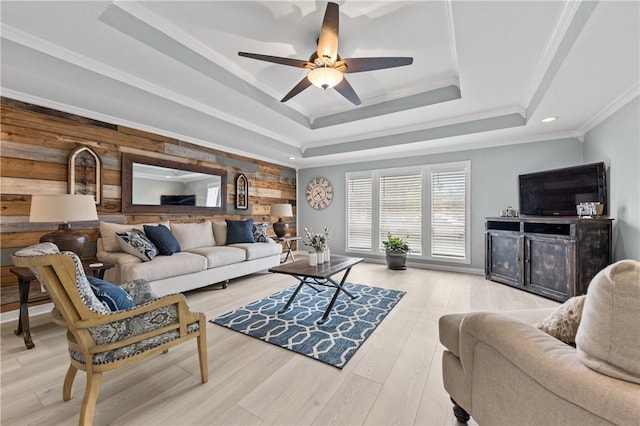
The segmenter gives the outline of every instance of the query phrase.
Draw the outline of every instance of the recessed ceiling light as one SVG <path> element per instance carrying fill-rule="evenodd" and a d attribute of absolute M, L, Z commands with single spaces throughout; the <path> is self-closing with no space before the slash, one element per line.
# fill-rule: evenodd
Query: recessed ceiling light
<path fill-rule="evenodd" d="M 541 121 L 545 123 L 552 122 L 558 119 L 558 117 L 556 116 L 550 116 L 552 117 L 547 117 L 541 120 Z"/>
<path fill-rule="evenodd" d="M 288 159 L 290 160 L 294 160 L 297 158 L 293 156 L 289 156 Z"/>

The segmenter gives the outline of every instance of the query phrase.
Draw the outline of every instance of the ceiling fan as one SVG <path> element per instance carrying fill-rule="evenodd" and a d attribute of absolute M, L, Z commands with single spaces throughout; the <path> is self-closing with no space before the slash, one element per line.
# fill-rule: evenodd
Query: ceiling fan
<path fill-rule="evenodd" d="M 333 87 L 343 96 L 355 105 L 360 105 L 361 101 L 352 87 L 344 77 L 343 73 L 354 73 L 410 65 L 413 61 L 413 57 L 378 57 L 341 59 L 338 53 L 339 25 L 339 7 L 336 3 L 328 2 L 318 40 L 318 48 L 310 57 L 308 61 L 291 58 L 280 57 L 244 52 L 238 52 L 238 56 L 284 65 L 308 69 L 312 70 L 293 89 L 282 98 L 280 102 L 286 102 L 307 88 L 312 84 L 325 89 Z"/>

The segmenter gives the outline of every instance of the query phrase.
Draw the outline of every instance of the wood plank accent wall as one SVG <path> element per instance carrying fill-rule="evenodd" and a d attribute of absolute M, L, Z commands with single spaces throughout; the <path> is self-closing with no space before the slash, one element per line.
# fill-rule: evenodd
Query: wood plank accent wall
<path fill-rule="evenodd" d="M 68 159 L 71 152 L 79 146 L 88 146 L 99 156 L 103 164 L 103 201 L 98 208 L 99 220 L 122 223 L 137 223 L 168 220 L 178 222 L 252 218 L 258 222 L 275 222 L 278 218 L 269 217 L 269 206 L 278 203 L 291 203 L 295 214 L 296 196 L 296 173 L 293 169 L 237 155 L 134 129 L 98 121 L 2 97 L 0 104 L 1 139 L 0 144 L 0 246 L 2 264 L 0 272 L 0 303 L 2 312 L 18 309 L 17 278 L 8 270 L 11 266 L 11 253 L 22 247 L 38 243 L 40 236 L 57 228 L 57 224 L 28 223 L 32 194 L 67 194 Z M 164 215 L 139 213 L 123 214 L 121 210 L 121 156 L 123 152 L 224 169 L 228 172 L 227 187 L 227 214 L 211 216 L 201 215 Z M 249 210 L 234 210 L 235 176 L 241 172 L 249 179 Z M 86 225 L 84 231 L 89 235 L 95 255 L 95 241 L 99 237 L 98 222 Z M 295 234 L 295 217 L 289 219 L 291 234 Z"/>

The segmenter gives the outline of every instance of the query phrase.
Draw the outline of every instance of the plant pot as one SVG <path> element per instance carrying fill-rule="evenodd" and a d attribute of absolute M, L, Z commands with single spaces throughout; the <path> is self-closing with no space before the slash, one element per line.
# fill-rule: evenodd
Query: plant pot
<path fill-rule="evenodd" d="M 400 252 L 396 252 L 386 251 L 386 260 L 388 269 L 397 270 L 406 270 L 406 253 Z"/>

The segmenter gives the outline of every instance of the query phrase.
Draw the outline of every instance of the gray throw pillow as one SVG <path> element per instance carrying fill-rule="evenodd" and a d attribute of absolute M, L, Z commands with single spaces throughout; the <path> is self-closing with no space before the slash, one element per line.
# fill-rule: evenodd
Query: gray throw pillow
<path fill-rule="evenodd" d="M 255 242 L 268 242 L 267 230 L 269 224 L 265 223 L 254 223 L 253 226 L 253 235 Z"/>
<path fill-rule="evenodd" d="M 571 298 L 555 309 L 553 313 L 539 323 L 537 328 L 566 343 L 571 344 L 575 344 L 575 339 L 582 315 L 584 303 L 586 296 L 582 295 Z"/>

